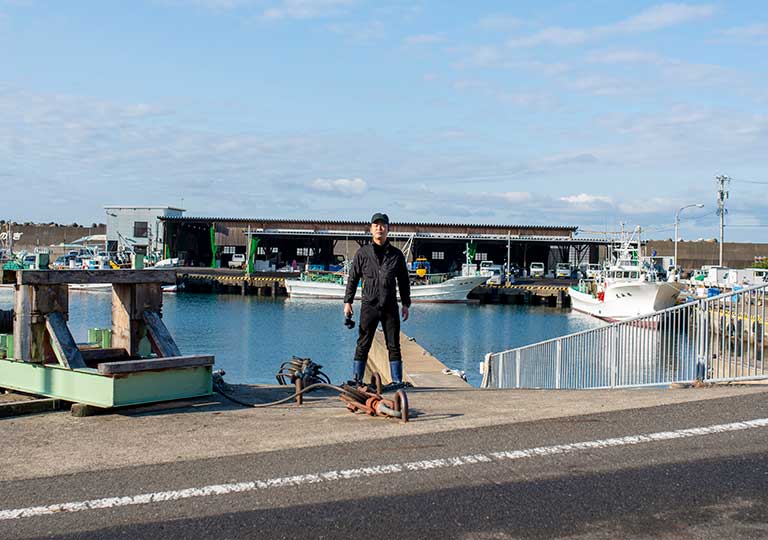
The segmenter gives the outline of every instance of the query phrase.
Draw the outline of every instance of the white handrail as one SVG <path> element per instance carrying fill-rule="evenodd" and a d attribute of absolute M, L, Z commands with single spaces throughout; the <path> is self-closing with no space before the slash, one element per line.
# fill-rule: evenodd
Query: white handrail
<path fill-rule="evenodd" d="M 603 326 L 487 355 L 483 363 L 483 387 L 550 388 L 593 388 L 655 385 L 697 380 L 735 380 L 768 378 L 766 334 L 768 288 L 767 284 L 753 286 Z"/>

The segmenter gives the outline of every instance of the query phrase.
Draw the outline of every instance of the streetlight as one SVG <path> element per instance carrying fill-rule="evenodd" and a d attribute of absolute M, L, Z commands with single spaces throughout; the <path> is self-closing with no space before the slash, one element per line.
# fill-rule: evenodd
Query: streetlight
<path fill-rule="evenodd" d="M 678 268 L 681 266 L 678 263 L 678 246 L 677 248 L 679 232 L 678 234 L 679 224 L 679 216 L 683 209 L 694 207 L 699 208 L 703 208 L 704 204 L 699 203 L 697 204 L 692 204 L 686 205 L 678 209 L 675 215 L 675 230 L 674 247 L 674 251 L 675 267 Z"/>

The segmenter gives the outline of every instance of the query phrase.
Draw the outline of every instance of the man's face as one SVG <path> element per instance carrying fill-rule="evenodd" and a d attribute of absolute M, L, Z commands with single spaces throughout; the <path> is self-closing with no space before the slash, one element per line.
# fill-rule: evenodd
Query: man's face
<path fill-rule="evenodd" d="M 382 221 L 378 221 L 371 224 L 370 229 L 374 242 L 378 244 L 382 244 L 386 242 L 388 231 L 388 225 Z"/>

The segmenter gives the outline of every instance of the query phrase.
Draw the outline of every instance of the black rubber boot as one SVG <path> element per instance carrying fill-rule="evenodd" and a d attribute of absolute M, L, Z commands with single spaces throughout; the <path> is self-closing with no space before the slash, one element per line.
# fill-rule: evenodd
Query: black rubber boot
<path fill-rule="evenodd" d="M 351 386 L 359 386 L 363 385 L 363 379 L 365 371 L 366 363 L 365 361 L 361 361 L 355 360 L 353 363 L 353 378 L 347 383 Z"/>
<path fill-rule="evenodd" d="M 403 376 L 402 375 L 402 361 L 390 361 L 389 364 L 392 383 L 402 383 Z"/>
<path fill-rule="evenodd" d="M 403 381 L 403 372 L 402 361 L 390 361 L 389 365 L 390 367 L 390 374 L 392 382 L 386 385 L 382 389 L 383 392 L 395 391 L 412 386 L 411 384 Z"/>

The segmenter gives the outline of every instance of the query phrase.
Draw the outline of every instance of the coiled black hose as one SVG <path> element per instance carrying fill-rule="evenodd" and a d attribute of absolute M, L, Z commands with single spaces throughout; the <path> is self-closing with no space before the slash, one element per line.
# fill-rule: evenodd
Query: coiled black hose
<path fill-rule="evenodd" d="M 281 366 L 276 376 L 277 382 L 282 385 L 294 384 L 297 378 L 302 380 L 303 384 L 307 386 L 317 383 L 322 383 L 331 384 L 330 378 L 325 373 L 321 371 L 322 366 L 313 362 L 311 359 L 293 356 L 291 360 L 284 362 Z"/>

